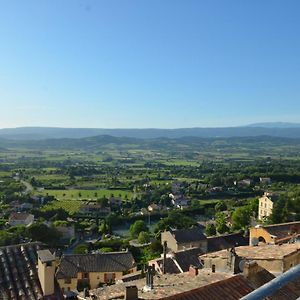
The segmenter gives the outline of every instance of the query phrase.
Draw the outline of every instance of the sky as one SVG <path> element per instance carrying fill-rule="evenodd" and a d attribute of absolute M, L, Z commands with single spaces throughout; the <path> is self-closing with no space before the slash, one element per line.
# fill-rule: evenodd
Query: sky
<path fill-rule="evenodd" d="M 231 0 L 85 0 L 38 0 L 34 1 L 0 0 L 0 128 L 28 126 L 83 127 L 108 128 L 161 128 L 237 126 L 251 123 L 279 121 L 300 122 L 300 0 L 254 0 L 249 1 Z"/>

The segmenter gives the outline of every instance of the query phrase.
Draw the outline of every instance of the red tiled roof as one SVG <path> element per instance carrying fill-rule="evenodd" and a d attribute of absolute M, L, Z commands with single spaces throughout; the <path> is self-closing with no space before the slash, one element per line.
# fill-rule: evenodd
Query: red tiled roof
<path fill-rule="evenodd" d="M 238 275 L 233 277 L 210 284 L 205 286 L 182 293 L 160 299 L 171 300 L 202 300 L 206 299 L 215 300 L 237 300 L 246 295 L 254 290 L 254 289 L 246 279 L 242 275 Z"/>

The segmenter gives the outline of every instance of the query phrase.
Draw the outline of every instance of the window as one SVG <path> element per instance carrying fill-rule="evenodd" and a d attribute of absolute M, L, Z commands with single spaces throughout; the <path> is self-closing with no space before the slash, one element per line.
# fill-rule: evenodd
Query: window
<path fill-rule="evenodd" d="M 83 279 L 88 279 L 89 277 L 89 273 L 83 273 L 82 276 Z"/>
<path fill-rule="evenodd" d="M 216 269 L 216 267 L 214 263 L 212 266 L 212 272 L 215 273 Z"/>
<path fill-rule="evenodd" d="M 65 284 L 71 284 L 71 278 L 65 278 L 64 281 Z"/>

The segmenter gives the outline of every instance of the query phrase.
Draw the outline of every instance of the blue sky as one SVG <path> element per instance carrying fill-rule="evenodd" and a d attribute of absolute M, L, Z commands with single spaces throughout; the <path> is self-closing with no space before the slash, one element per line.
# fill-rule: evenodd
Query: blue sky
<path fill-rule="evenodd" d="M 113 0 L 101 1 L 51 0 L 21 1 L 0 1 L 0 127 L 36 126 L 87 127 L 116 128 L 149 127 L 169 128 L 234 126 L 257 122 L 280 121 L 300 122 L 300 1 L 254 0 L 249 1 L 231 0 L 180 0 Z"/>

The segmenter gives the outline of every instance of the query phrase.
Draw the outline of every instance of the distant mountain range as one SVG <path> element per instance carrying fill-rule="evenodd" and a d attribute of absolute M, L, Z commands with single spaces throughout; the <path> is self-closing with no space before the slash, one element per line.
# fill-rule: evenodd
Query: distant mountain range
<path fill-rule="evenodd" d="M 40 140 L 51 139 L 70 138 L 74 139 L 91 137 L 101 135 L 108 135 L 114 137 L 124 137 L 133 138 L 152 139 L 164 137 L 169 138 L 196 137 L 207 138 L 214 138 L 218 137 L 222 138 L 235 137 L 245 137 L 268 136 L 277 137 L 300 138 L 300 123 L 291 123 L 278 122 L 274 123 L 259 123 L 246 126 L 232 127 L 208 128 L 189 128 L 167 129 L 120 129 L 74 128 L 39 127 L 25 127 L 0 129 L 0 138 L 3 138 L 11 140 Z"/>

